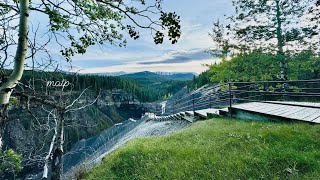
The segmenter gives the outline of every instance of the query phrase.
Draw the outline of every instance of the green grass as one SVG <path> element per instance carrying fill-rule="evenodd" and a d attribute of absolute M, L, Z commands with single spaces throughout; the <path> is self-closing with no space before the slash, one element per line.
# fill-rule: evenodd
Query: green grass
<path fill-rule="evenodd" d="M 139 179 L 209 179 L 320 179 L 320 126 L 299 123 L 291 124 L 268 122 L 257 122 L 228 119 L 214 119 L 206 121 L 198 122 L 181 132 L 162 137 L 138 139 L 130 142 L 104 159 L 101 165 L 93 169 L 85 179 L 129 179 L 127 180 Z"/>

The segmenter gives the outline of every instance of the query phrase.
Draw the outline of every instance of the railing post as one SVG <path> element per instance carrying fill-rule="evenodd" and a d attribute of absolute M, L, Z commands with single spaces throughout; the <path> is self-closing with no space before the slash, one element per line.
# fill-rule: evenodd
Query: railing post
<path fill-rule="evenodd" d="M 264 95 L 264 101 L 266 101 L 266 83 L 263 83 L 263 87 Z"/>
<path fill-rule="evenodd" d="M 228 83 L 229 87 L 228 90 L 229 88 L 229 114 L 231 118 L 232 116 L 232 93 L 231 95 L 232 91 L 232 87 L 230 82 Z"/>
<path fill-rule="evenodd" d="M 174 112 L 174 102 L 172 102 L 171 109 L 172 107 L 171 114 L 172 116 Z"/>
<path fill-rule="evenodd" d="M 210 105 L 209 107 L 211 110 L 212 106 L 212 93 L 210 93 L 210 104 L 209 102 Z"/>
<path fill-rule="evenodd" d="M 193 101 L 193 114 L 195 111 L 195 101 L 194 94 L 192 95 Z"/>
<path fill-rule="evenodd" d="M 287 81 L 287 79 L 283 84 L 283 93 L 284 91 L 283 98 L 286 102 L 287 101 L 289 100 L 288 96 L 289 95 L 285 93 L 289 92 L 289 85 Z"/>

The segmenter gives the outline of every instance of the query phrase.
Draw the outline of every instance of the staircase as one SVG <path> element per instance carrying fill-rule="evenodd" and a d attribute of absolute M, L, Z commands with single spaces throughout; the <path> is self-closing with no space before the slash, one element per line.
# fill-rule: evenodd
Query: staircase
<path fill-rule="evenodd" d="M 210 109 L 205 109 L 193 111 L 189 111 L 181 112 L 171 115 L 163 116 L 154 116 L 154 120 L 159 121 L 178 120 L 185 120 L 190 122 L 191 123 L 195 122 L 195 121 L 208 119 L 217 116 L 219 116 L 221 111 L 223 111 L 223 109 L 219 109 L 209 108 Z"/>

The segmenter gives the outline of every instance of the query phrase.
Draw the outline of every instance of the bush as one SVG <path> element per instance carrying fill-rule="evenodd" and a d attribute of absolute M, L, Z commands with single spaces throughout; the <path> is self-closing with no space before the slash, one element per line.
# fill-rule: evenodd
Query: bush
<path fill-rule="evenodd" d="M 227 61 L 223 61 L 219 64 L 212 65 L 209 70 L 209 76 L 211 81 L 215 82 L 238 81 L 259 81 L 280 80 L 280 66 L 276 56 L 269 53 L 254 52 L 252 53 L 239 55 Z M 320 78 L 320 58 L 314 55 L 312 52 L 307 51 L 296 55 L 289 56 L 287 57 L 288 63 L 288 76 L 290 80 L 312 79 L 316 79 Z"/>
<path fill-rule="evenodd" d="M 22 156 L 18 154 L 11 149 L 1 152 L 0 153 L 0 179 L 13 179 L 22 169 L 22 164 L 21 166 L 22 160 Z"/>

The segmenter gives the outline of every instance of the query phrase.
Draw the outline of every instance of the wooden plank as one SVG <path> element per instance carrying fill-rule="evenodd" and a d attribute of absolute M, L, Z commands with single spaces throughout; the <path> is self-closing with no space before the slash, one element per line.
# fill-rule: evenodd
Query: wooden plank
<path fill-rule="evenodd" d="M 172 118 L 176 120 L 179 119 L 179 118 L 175 113 Z"/>
<path fill-rule="evenodd" d="M 292 114 L 292 113 L 296 112 L 299 108 L 300 107 L 290 106 L 286 106 L 288 107 L 283 107 L 282 110 L 280 110 L 276 112 L 271 112 L 271 114 L 276 116 L 280 116 L 281 114 L 288 113 L 288 112 Z"/>
<path fill-rule="evenodd" d="M 279 108 L 279 105 L 277 104 L 261 103 L 256 103 L 256 106 L 260 109 L 274 109 L 275 107 Z M 281 105 L 280 106 L 281 108 Z"/>
<path fill-rule="evenodd" d="M 294 113 L 287 115 L 282 115 L 280 116 L 284 116 L 291 119 L 304 120 L 302 119 L 308 116 L 314 112 L 309 110 L 312 108 L 302 108 L 298 111 L 297 111 Z M 306 121 L 305 119 L 304 121 Z"/>
<path fill-rule="evenodd" d="M 206 111 L 208 116 L 208 114 L 214 114 L 219 115 L 219 110 L 217 109 L 207 109 Z"/>
<path fill-rule="evenodd" d="M 259 104 L 259 106 L 260 107 L 257 111 L 257 112 L 266 114 L 271 111 L 278 109 L 279 109 L 279 106 L 274 104 L 266 104 L 263 103 Z"/>
<path fill-rule="evenodd" d="M 291 105 L 289 104 L 294 105 L 308 106 L 313 107 L 320 107 L 320 103 L 308 102 L 301 102 L 285 101 L 267 101 L 265 102 L 276 103 L 286 104 Z"/>
<path fill-rule="evenodd" d="M 318 109 L 312 108 L 314 112 L 312 113 L 310 113 L 310 115 L 306 117 L 302 118 L 302 120 L 308 121 L 312 121 L 319 117 L 320 115 L 320 109 Z"/>
<path fill-rule="evenodd" d="M 199 110 L 195 111 L 196 114 L 206 118 L 208 117 L 208 114 L 217 114 L 218 115 L 219 114 L 218 109 L 214 109 L 212 108 L 210 109 L 211 108 L 207 109 Z"/>
<path fill-rule="evenodd" d="M 250 102 L 252 103 L 248 103 L 240 104 L 232 106 L 233 107 L 231 108 L 244 110 L 254 112 L 271 115 L 281 117 L 292 119 L 307 121 L 312 121 L 316 122 L 320 121 L 320 110 L 316 106 L 320 105 L 320 103 L 314 103 L 302 102 L 304 103 L 296 102 L 279 102 L 283 104 L 279 104 L 267 103 L 259 102 Z M 218 111 L 225 111 L 228 109 L 226 108 L 224 109 Z M 298 106 L 296 105 L 301 105 L 300 104 L 305 106 Z M 314 106 L 315 107 L 308 107 L 310 106 Z"/>
<path fill-rule="evenodd" d="M 289 118 L 302 120 L 305 121 L 312 121 L 314 118 L 315 120 L 315 116 L 313 119 L 311 119 L 313 114 L 315 114 L 317 111 L 319 116 L 320 115 L 320 111 L 317 110 L 319 109 L 313 108 L 304 108 L 303 110 L 298 112 L 294 114 L 289 115 Z M 309 117 L 311 118 L 306 118 Z"/>
<path fill-rule="evenodd" d="M 193 116 L 194 114 L 194 112 L 192 111 L 187 111 L 185 112 L 187 116 L 188 115 L 191 116 L 189 115 Z"/>
<path fill-rule="evenodd" d="M 293 114 L 298 113 L 308 108 L 302 107 L 297 107 L 292 109 L 294 110 L 292 111 L 285 112 L 281 114 L 279 115 L 281 116 L 289 116 Z"/>
<path fill-rule="evenodd" d="M 204 110 L 199 110 L 194 112 L 196 113 L 194 114 L 198 115 L 203 116 L 201 117 L 207 118 L 207 112 Z"/>
<path fill-rule="evenodd" d="M 191 116 L 185 116 L 182 118 L 192 123 L 194 120 Z"/>
<path fill-rule="evenodd" d="M 257 106 L 257 102 L 250 102 L 252 103 L 247 103 L 235 105 L 232 106 L 232 108 L 245 108 L 256 107 Z"/>
<path fill-rule="evenodd" d="M 255 103 L 256 107 L 252 106 L 251 106 L 247 108 L 243 107 L 245 108 L 239 108 L 241 109 L 250 111 L 255 112 L 267 114 L 270 114 L 270 112 L 277 111 L 282 111 L 282 109 L 281 108 L 285 106 L 283 106 L 274 104 L 258 103 L 260 104 Z"/>
<path fill-rule="evenodd" d="M 229 112 L 228 109 L 229 108 L 225 108 L 217 110 L 219 111 L 219 115 L 222 114 L 220 115 L 224 114 L 227 114 Z"/>
<path fill-rule="evenodd" d="M 267 113 L 272 115 L 276 115 L 277 113 L 281 113 L 286 112 L 292 108 L 292 106 L 282 105 L 278 105 L 278 109 L 268 111 Z"/>
<path fill-rule="evenodd" d="M 240 106 L 234 106 L 233 108 L 237 109 L 241 109 L 246 110 L 254 111 L 264 108 L 262 107 L 261 106 L 261 105 L 257 103 L 250 103 Z"/>
<path fill-rule="evenodd" d="M 290 108 L 288 110 L 276 113 L 276 115 L 283 116 L 287 116 L 291 114 L 293 114 L 300 111 L 301 110 L 306 109 L 303 107 L 293 106 L 289 106 Z"/>
<path fill-rule="evenodd" d="M 319 117 L 312 121 L 314 123 L 320 123 L 320 115 Z"/>
<path fill-rule="evenodd" d="M 258 111 L 264 108 L 265 107 L 263 107 L 256 105 L 257 106 L 245 107 L 240 108 L 242 109 L 246 109 L 252 111 Z"/>

